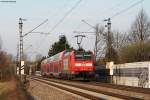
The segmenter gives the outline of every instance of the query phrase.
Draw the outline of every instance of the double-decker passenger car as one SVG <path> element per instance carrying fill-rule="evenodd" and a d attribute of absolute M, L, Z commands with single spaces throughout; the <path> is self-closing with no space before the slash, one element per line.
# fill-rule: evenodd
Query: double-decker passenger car
<path fill-rule="evenodd" d="M 92 52 L 88 51 L 89 52 L 81 51 L 77 51 L 73 50 L 71 51 L 63 51 L 53 56 L 46 59 L 41 62 L 41 71 L 43 76 L 54 77 L 60 78 L 64 78 L 71 79 L 77 77 L 81 77 L 85 78 L 90 77 L 93 75 L 93 72 L 95 68 L 94 67 L 94 56 Z"/>

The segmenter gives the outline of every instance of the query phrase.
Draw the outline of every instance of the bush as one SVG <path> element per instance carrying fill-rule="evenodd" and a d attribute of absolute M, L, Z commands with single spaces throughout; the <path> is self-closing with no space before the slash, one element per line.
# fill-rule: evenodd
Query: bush
<path fill-rule="evenodd" d="M 12 75 L 14 75 L 14 65 L 12 61 L 11 56 L 6 53 L 7 52 L 0 51 L 0 80 L 5 80 L 11 78 Z"/>
<path fill-rule="evenodd" d="M 120 63 L 136 62 L 142 61 L 146 61 L 150 60 L 150 43 L 148 42 L 135 42 L 137 43 L 133 43 L 129 45 L 127 45 L 127 46 L 120 49 L 119 55 L 120 59 Z"/>

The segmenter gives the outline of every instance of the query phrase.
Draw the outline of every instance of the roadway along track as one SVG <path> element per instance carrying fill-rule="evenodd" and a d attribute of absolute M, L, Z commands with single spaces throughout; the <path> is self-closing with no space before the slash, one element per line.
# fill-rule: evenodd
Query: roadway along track
<path fill-rule="evenodd" d="M 118 94 L 111 92 L 106 91 L 109 89 L 105 90 L 102 90 L 96 89 L 89 87 L 90 88 L 86 87 L 80 85 L 70 84 L 72 82 L 64 82 L 64 80 L 59 81 L 59 80 L 48 79 L 46 78 L 33 77 L 31 78 L 37 81 L 39 81 L 46 84 L 56 87 L 60 89 L 62 89 L 67 91 L 81 96 L 89 99 L 96 100 L 143 100 L 139 98 L 138 98 L 125 95 Z M 85 86 L 87 85 L 85 84 L 84 84 Z"/>

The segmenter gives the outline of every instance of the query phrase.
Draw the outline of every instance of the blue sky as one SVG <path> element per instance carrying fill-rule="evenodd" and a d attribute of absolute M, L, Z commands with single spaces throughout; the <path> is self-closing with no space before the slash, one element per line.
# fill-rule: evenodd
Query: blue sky
<path fill-rule="evenodd" d="M 75 3 L 79 1 L 80 0 L 16 0 L 16 3 L 0 3 L 0 35 L 3 41 L 3 50 L 5 50 L 10 53 L 14 55 L 16 55 L 16 46 L 18 42 L 19 37 L 18 26 L 18 21 L 19 17 L 21 17 L 27 19 L 27 21 L 24 21 L 23 32 L 24 33 L 28 32 L 30 30 L 39 24 L 46 19 L 50 20 L 35 31 L 49 32 L 54 26 L 64 15 L 66 13 L 75 5 Z M 76 40 L 76 39 L 72 37 L 76 34 L 72 32 L 74 31 L 87 31 L 90 27 L 80 21 L 84 19 L 89 23 L 93 25 L 100 23 L 101 25 L 105 25 L 104 19 L 109 17 L 122 10 L 128 7 L 136 2 L 141 0 L 82 0 L 80 4 L 74 9 L 56 29 L 52 31 L 50 35 L 47 36 L 38 34 L 37 33 L 33 33 L 27 36 L 24 40 L 24 44 L 25 44 L 24 48 L 28 48 L 28 44 L 33 46 L 29 49 L 25 51 L 25 52 L 32 56 L 36 55 L 37 52 L 43 54 L 43 55 L 47 55 L 48 48 L 56 41 L 58 40 L 59 36 L 59 35 L 64 34 L 67 36 L 69 42 L 73 47 L 77 47 Z M 130 29 L 131 24 L 134 20 L 137 14 L 142 7 L 146 12 L 149 17 L 150 15 L 150 0 L 144 0 L 143 3 L 139 4 L 136 6 L 118 16 L 114 17 L 112 20 L 112 30 L 116 30 L 126 32 Z M 84 39 L 82 45 L 84 48 L 88 50 L 88 49 L 93 50 L 94 44 L 94 36 L 90 35 L 87 35 L 87 38 Z"/>

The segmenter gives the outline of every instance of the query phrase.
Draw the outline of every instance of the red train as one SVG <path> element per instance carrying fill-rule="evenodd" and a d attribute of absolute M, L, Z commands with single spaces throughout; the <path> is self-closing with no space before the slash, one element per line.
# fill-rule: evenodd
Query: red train
<path fill-rule="evenodd" d="M 89 52 L 81 51 L 77 51 L 74 50 L 70 51 L 63 51 L 53 56 L 46 59 L 41 62 L 41 70 L 42 76 L 52 77 L 63 78 L 72 79 L 77 77 L 88 78 L 93 76 L 93 73 L 95 69 L 94 64 L 94 56 L 92 52 L 88 51 Z"/>

